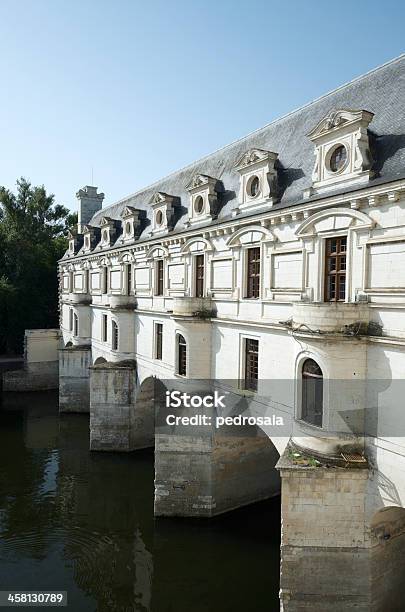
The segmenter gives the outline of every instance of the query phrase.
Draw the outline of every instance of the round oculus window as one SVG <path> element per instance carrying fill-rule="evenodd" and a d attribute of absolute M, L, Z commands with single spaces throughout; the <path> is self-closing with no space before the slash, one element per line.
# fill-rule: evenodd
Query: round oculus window
<path fill-rule="evenodd" d="M 338 172 L 344 168 L 347 162 L 348 156 L 346 147 L 343 145 L 337 145 L 333 150 L 330 156 L 329 161 L 329 170 L 334 173 Z"/>
<path fill-rule="evenodd" d="M 194 209 L 197 214 L 201 214 L 203 211 L 204 206 L 204 202 L 202 196 L 197 196 L 194 202 Z"/>
<path fill-rule="evenodd" d="M 252 176 L 249 180 L 247 186 L 247 192 L 249 197 L 253 198 L 257 196 L 259 194 L 260 190 L 260 181 L 258 176 Z"/>
<path fill-rule="evenodd" d="M 161 210 L 158 210 L 156 214 L 156 223 L 158 226 L 162 225 L 163 221 L 163 214 Z"/>

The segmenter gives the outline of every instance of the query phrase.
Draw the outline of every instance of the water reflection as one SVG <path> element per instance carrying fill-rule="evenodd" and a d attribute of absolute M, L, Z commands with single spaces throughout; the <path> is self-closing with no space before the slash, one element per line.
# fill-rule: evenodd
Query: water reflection
<path fill-rule="evenodd" d="M 278 609 L 279 538 L 280 524 L 278 500 L 263 503 L 211 521 L 153 519 L 153 453 L 112 454 L 88 452 L 88 418 L 84 415 L 58 415 L 56 395 L 48 393 L 6 398 L 0 410 L 0 589 L 61 589 L 68 591 L 68 611 L 215 612 Z"/>

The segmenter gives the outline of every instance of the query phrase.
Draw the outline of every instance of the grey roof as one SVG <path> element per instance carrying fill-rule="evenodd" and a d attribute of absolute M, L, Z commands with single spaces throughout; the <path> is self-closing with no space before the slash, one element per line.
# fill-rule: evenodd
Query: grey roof
<path fill-rule="evenodd" d="M 405 176 L 405 54 L 397 58 L 256 131 L 205 157 L 112 205 L 105 207 L 93 216 L 91 225 L 99 225 L 103 215 L 119 220 L 126 205 L 147 210 L 147 218 L 151 218 L 151 198 L 155 192 L 160 191 L 179 197 L 181 205 L 175 228 L 176 232 L 183 229 L 188 213 L 189 194 L 185 188 L 196 173 L 206 174 L 222 181 L 224 190 L 218 220 L 224 220 L 230 217 L 232 209 L 236 208 L 239 185 L 239 175 L 233 165 L 249 148 L 258 148 L 276 152 L 279 156 L 279 179 L 282 189 L 280 201 L 272 209 L 303 203 L 303 190 L 311 186 L 311 177 L 314 161 L 314 146 L 307 135 L 328 112 L 334 109 L 363 109 L 375 113 L 369 127 L 373 138 L 375 162 L 373 168 L 377 176 L 369 184 L 385 182 Z M 145 227 L 140 238 L 149 237 L 150 227 Z"/>

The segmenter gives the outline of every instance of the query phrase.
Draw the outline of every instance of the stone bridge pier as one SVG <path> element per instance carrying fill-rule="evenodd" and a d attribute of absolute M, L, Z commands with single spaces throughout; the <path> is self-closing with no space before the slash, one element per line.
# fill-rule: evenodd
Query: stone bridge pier
<path fill-rule="evenodd" d="M 154 446 L 154 433 L 155 411 L 154 399 L 155 393 L 155 380 L 151 376 L 141 386 L 138 381 L 136 363 L 133 359 L 113 363 L 102 360 L 90 367 L 90 449 L 98 451 L 122 451 L 127 452 L 146 448 Z"/>
<path fill-rule="evenodd" d="M 168 382 L 149 376 L 139 383 L 136 361 L 129 360 L 114 363 L 106 362 L 97 363 L 90 367 L 90 450 L 95 451 L 131 451 L 155 446 L 155 515 L 161 516 L 209 517 L 280 494 L 280 477 L 275 467 L 280 455 L 266 434 L 254 426 L 216 429 L 214 419 L 210 425 L 201 426 L 197 425 L 184 426 L 165 421 L 168 415 L 202 414 L 202 410 L 174 409 L 165 409 L 166 385 L 181 392 L 186 390 L 201 394 L 206 393 L 191 381 L 172 380 Z M 215 413 L 206 410 L 212 419 Z"/>
<path fill-rule="evenodd" d="M 59 350 L 59 409 L 61 413 L 70 412 L 75 412 L 88 413 L 90 401 L 89 374 L 89 368 L 92 362 L 91 347 L 87 345 L 69 345 Z"/>

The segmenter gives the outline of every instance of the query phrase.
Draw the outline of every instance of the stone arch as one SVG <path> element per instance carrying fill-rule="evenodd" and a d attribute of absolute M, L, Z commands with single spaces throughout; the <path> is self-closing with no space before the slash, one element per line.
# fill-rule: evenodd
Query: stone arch
<path fill-rule="evenodd" d="M 124 252 L 119 255 L 118 260 L 119 263 L 133 263 L 134 259 L 130 252 Z"/>
<path fill-rule="evenodd" d="M 347 228 L 351 227 L 362 228 L 371 228 L 376 224 L 368 215 L 358 210 L 346 208 L 330 208 L 318 212 L 305 219 L 298 227 L 295 232 L 298 237 L 310 236 L 315 234 L 319 231 L 327 231 Z M 331 227 L 322 227 L 328 220 Z"/>
<path fill-rule="evenodd" d="M 202 237 L 194 237 L 187 240 L 181 249 L 181 253 L 202 252 L 213 252 L 214 248 L 210 240 Z"/>
<path fill-rule="evenodd" d="M 107 363 L 107 360 L 103 357 L 99 357 L 94 361 L 94 365 L 98 365 L 100 364 Z"/>
<path fill-rule="evenodd" d="M 74 344 L 70 341 L 68 341 L 65 345 L 64 349 L 65 348 L 71 348 L 73 345 Z"/>
<path fill-rule="evenodd" d="M 270 241 L 275 241 L 275 237 L 270 230 L 262 226 L 258 225 L 253 225 L 251 226 L 244 227 L 234 233 L 230 238 L 227 243 L 228 248 L 242 246 L 242 244 L 248 244 L 263 241 L 265 240 Z"/>
<path fill-rule="evenodd" d="M 169 257 L 169 252 L 167 248 L 161 245 L 153 245 L 149 250 L 146 255 L 146 259 L 150 260 L 156 258 Z"/>

